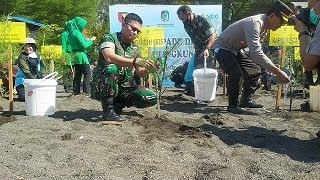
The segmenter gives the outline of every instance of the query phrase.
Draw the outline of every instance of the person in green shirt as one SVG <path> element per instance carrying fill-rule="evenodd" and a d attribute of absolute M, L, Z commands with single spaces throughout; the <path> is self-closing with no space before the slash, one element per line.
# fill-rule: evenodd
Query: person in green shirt
<path fill-rule="evenodd" d="M 122 28 L 120 32 L 112 33 L 106 33 L 100 42 L 100 46 L 99 57 L 96 68 L 94 69 L 93 78 L 91 86 L 91 97 L 101 101 L 103 112 L 102 118 L 105 120 L 116 121 L 120 121 L 125 120 L 119 115 L 125 106 L 129 107 L 134 106 L 138 108 L 143 108 L 155 105 L 157 100 L 156 96 L 154 92 L 140 85 L 139 82 L 140 77 L 146 77 L 155 67 L 152 62 L 139 58 L 139 49 L 134 43 L 134 39 L 140 32 L 142 21 L 138 14 L 130 13 L 123 19 Z"/>
<path fill-rule="evenodd" d="M 83 31 L 86 25 L 87 25 L 87 21 L 81 17 L 77 17 L 73 19 L 72 18 L 70 25 L 70 30 L 68 34 L 68 41 L 70 45 L 71 49 L 72 58 L 75 70 L 75 73 L 73 83 L 73 90 L 74 94 L 80 94 L 80 87 L 82 74 L 84 76 L 83 81 L 83 92 L 87 94 L 91 93 L 90 92 L 90 81 L 91 77 L 90 62 L 87 53 L 88 48 L 92 45 L 93 45 L 93 41 L 97 38 L 93 36 L 93 37 L 88 39 L 84 36 Z"/>

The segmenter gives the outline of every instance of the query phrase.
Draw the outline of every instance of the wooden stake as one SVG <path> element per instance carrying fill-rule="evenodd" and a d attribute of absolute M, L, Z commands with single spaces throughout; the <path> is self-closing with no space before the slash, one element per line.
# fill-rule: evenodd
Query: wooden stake
<path fill-rule="evenodd" d="M 122 123 L 117 121 L 102 121 L 102 123 L 101 121 L 102 125 L 111 125 L 122 126 Z"/>
<path fill-rule="evenodd" d="M 226 83 L 227 79 L 226 75 L 227 74 L 223 73 L 223 96 L 226 97 L 226 87 L 227 81 Z"/>
<path fill-rule="evenodd" d="M 306 92 L 305 90 L 306 82 L 306 77 L 304 68 L 302 66 L 302 72 L 303 80 L 302 84 L 303 82 L 303 97 L 305 100 L 306 96 Z"/>
<path fill-rule="evenodd" d="M 282 85 L 279 81 L 278 83 L 278 86 L 276 98 L 276 109 L 279 110 L 280 106 L 280 101 L 282 93 Z M 280 68 L 283 67 L 284 67 L 285 62 L 286 48 L 287 47 L 282 47 L 282 51 L 281 58 Z"/>
<path fill-rule="evenodd" d="M 54 60 L 50 58 L 50 73 L 54 72 L 54 68 L 55 70 L 54 65 Z"/>
<path fill-rule="evenodd" d="M 282 92 L 282 84 L 279 83 L 278 86 L 276 98 L 276 109 L 279 110 L 280 106 L 280 100 Z"/>
<path fill-rule="evenodd" d="M 147 88 L 152 89 L 153 87 L 152 79 L 153 77 L 151 73 L 150 73 L 148 76 L 148 83 L 149 87 Z M 148 60 L 152 59 L 151 58 L 151 48 L 149 48 L 148 51 Z"/>
<path fill-rule="evenodd" d="M 9 89 L 9 103 L 10 115 L 13 115 L 13 80 L 12 63 L 12 47 L 13 46 L 9 45 L 8 50 L 8 73 Z"/>
<path fill-rule="evenodd" d="M 160 118 L 160 94 L 159 79 L 157 74 L 156 76 L 156 89 L 157 103 L 157 117 Z"/>
<path fill-rule="evenodd" d="M 153 77 L 151 73 L 148 75 L 148 83 L 149 87 L 147 88 L 152 89 L 153 88 L 153 84 L 152 81 Z"/>

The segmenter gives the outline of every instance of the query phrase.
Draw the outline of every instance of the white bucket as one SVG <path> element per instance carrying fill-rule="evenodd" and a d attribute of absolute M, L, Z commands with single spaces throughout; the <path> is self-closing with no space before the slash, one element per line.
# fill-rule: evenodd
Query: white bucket
<path fill-rule="evenodd" d="M 309 86 L 310 94 L 310 108 L 313 112 L 314 111 L 320 112 L 320 85 L 316 86 Z"/>
<path fill-rule="evenodd" d="M 39 116 L 52 115 L 55 113 L 56 91 L 57 81 L 51 78 L 53 78 L 58 74 L 55 72 L 51 74 L 50 74 L 42 79 L 25 79 L 23 84 L 24 84 L 25 91 L 26 111 L 26 115 L 33 116 Z"/>
<path fill-rule="evenodd" d="M 206 68 L 206 60 L 204 60 L 204 68 L 201 69 L 197 69 L 193 71 L 194 83 L 195 97 L 197 100 L 204 101 L 212 101 L 215 99 L 216 95 L 216 88 L 218 72 L 214 69 Z"/>

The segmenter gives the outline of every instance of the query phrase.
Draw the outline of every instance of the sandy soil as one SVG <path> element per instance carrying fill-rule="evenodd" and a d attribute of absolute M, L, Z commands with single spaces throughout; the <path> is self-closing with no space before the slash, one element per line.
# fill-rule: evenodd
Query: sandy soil
<path fill-rule="evenodd" d="M 275 91 L 258 90 L 255 97 L 257 101 L 264 103 L 267 109 L 249 109 L 245 115 L 236 115 L 226 112 L 226 101 L 219 87 L 216 100 L 211 103 L 195 103 L 179 89 L 169 89 L 164 93 L 161 105 L 161 118 L 155 118 L 156 111 L 155 107 L 144 109 L 129 108 L 125 109 L 123 114 L 127 119 L 122 126 L 104 125 L 99 121 L 101 116 L 101 108 L 100 103 L 83 95 L 73 96 L 63 93 L 58 89 L 56 106 L 57 111 L 54 115 L 47 117 L 33 117 L 25 115 L 25 102 L 14 102 L 14 116 L 7 117 L 2 114 L 0 122 L 0 179 L 41 179 L 141 179 L 145 180 L 154 179 L 274 179 L 320 179 L 320 139 L 315 135 L 320 129 L 320 113 L 300 112 L 300 105 L 305 102 L 300 92 L 293 93 L 293 102 L 292 111 L 289 111 L 289 98 L 281 99 L 281 111 L 274 111 L 275 103 Z M 8 100 L 3 98 L 0 103 L 4 110 L 8 111 Z"/>

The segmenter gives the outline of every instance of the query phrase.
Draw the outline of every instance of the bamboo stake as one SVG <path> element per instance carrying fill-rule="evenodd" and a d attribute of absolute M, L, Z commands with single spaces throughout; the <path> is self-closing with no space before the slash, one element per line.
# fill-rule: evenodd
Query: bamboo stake
<path fill-rule="evenodd" d="M 156 90 L 157 102 L 157 117 L 160 118 L 160 96 L 161 98 L 160 93 L 159 78 L 158 74 L 157 76 L 156 74 L 156 88 L 157 86 Z"/>
<path fill-rule="evenodd" d="M 226 97 L 226 87 L 227 81 L 226 83 L 227 79 L 226 75 L 227 74 L 223 73 L 223 96 Z"/>
<path fill-rule="evenodd" d="M 54 72 L 54 61 L 53 56 L 52 58 L 50 54 L 49 56 L 50 68 L 50 73 Z"/>
<path fill-rule="evenodd" d="M 122 124 L 123 123 L 116 121 L 102 121 L 102 123 L 101 121 L 102 125 L 113 125 L 120 126 L 121 128 Z"/>
<path fill-rule="evenodd" d="M 276 109 L 279 110 L 280 106 L 280 100 L 282 93 L 282 87 L 283 87 L 281 83 L 279 81 L 278 86 L 276 98 Z M 282 47 L 281 61 L 280 66 L 280 67 L 284 67 L 285 62 L 286 48 L 287 47 Z"/>
<path fill-rule="evenodd" d="M 50 60 L 50 73 L 54 72 L 54 60 Z"/>
<path fill-rule="evenodd" d="M 152 89 L 153 88 L 152 79 L 153 77 L 151 73 L 148 75 L 148 81 L 149 89 Z M 151 58 L 151 48 L 149 48 L 148 51 L 148 60 L 152 59 Z"/>
<path fill-rule="evenodd" d="M 289 109 L 291 112 L 292 108 L 293 97 L 292 88 L 292 84 L 293 86 L 292 82 L 290 82 L 289 82 L 288 86 L 289 84 L 290 99 L 290 104 L 289 108 L 290 107 Z M 291 76 L 293 73 L 291 71 L 291 62 L 292 64 L 291 60 L 291 56 L 289 59 L 289 64 L 288 68 L 290 73 L 290 81 L 291 81 Z"/>
<path fill-rule="evenodd" d="M 305 88 L 306 84 L 306 77 L 304 68 L 302 66 L 302 70 L 303 82 L 303 99 L 307 98 L 306 97 L 306 92 Z"/>
<path fill-rule="evenodd" d="M 8 50 L 8 73 L 9 89 L 9 103 L 10 115 L 13 115 L 13 80 L 12 63 L 12 47 L 13 46 L 9 45 Z"/>
<path fill-rule="evenodd" d="M 148 75 L 148 79 L 149 89 L 152 89 L 153 88 L 152 79 L 153 77 L 151 73 Z"/>

